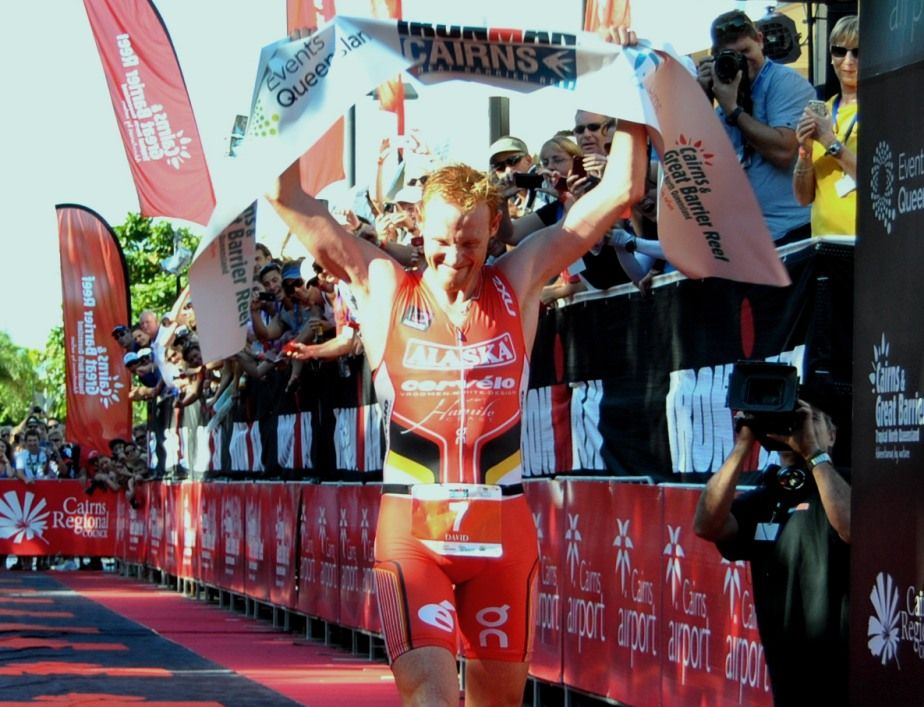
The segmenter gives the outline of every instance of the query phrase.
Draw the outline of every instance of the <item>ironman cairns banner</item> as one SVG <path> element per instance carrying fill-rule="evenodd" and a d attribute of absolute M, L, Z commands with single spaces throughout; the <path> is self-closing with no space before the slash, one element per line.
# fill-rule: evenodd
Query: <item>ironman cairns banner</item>
<path fill-rule="evenodd" d="M 656 49 L 645 43 L 627 49 L 604 41 L 595 34 L 461 26 L 337 16 L 313 35 L 291 42 L 285 39 L 262 49 L 246 135 L 235 157 L 216 163 L 215 175 L 221 174 L 218 203 L 199 249 L 203 251 L 299 155 L 316 142 L 351 105 L 382 82 L 406 70 L 424 84 L 452 80 L 473 81 L 518 92 L 549 91 L 549 100 L 648 125 L 653 142 L 665 161 L 665 178 L 659 201 L 662 242 L 673 265 L 692 278 L 714 277 L 783 287 L 790 282 L 772 242 L 752 190 L 740 188 L 747 180 L 707 98 L 671 48 Z M 237 335 L 212 351 L 231 356 L 244 345 L 243 333 Z M 204 288 L 208 289 L 208 273 L 203 271 Z"/>
<path fill-rule="evenodd" d="M 161 216 L 184 219 L 206 225 L 216 203 L 197 127 L 180 67 L 164 23 L 153 4 L 147 0 L 83 0 L 98 49 L 138 195 L 143 217 Z"/>
<path fill-rule="evenodd" d="M 97 213 L 79 205 L 58 205 L 57 212 L 62 279 L 66 372 L 68 438 L 80 441 L 84 455 L 91 450 L 108 450 L 108 441 L 116 437 L 129 438 L 131 427 L 131 405 L 128 399 L 129 375 L 122 363 L 123 350 L 110 334 L 114 327 L 128 323 L 130 310 L 125 264 L 120 247 L 108 225 Z"/>

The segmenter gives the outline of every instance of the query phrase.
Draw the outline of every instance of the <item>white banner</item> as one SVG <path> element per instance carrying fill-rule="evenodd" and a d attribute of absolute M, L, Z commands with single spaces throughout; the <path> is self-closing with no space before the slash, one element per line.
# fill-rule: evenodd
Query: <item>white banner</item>
<path fill-rule="evenodd" d="M 484 28 L 338 16 L 311 36 L 292 42 L 286 40 L 267 46 L 261 53 L 246 136 L 235 157 L 213 169 L 219 200 L 200 248 L 201 254 L 245 206 L 264 193 L 280 173 L 319 138 L 355 102 L 385 80 L 406 69 L 424 84 L 453 80 L 473 81 L 520 92 L 547 91 L 550 101 L 566 101 L 578 108 L 649 125 L 656 146 L 678 160 L 660 198 L 661 238 L 674 266 L 693 277 L 715 276 L 756 283 L 785 285 L 789 282 L 743 172 L 708 100 L 669 46 L 657 51 L 645 45 L 626 49 L 588 33 L 575 34 L 502 28 Z M 228 355 L 240 349 L 242 341 L 232 349 L 204 343 L 211 353 Z M 221 305 L 230 309 L 234 299 L 218 298 Z M 189 277 L 195 291 L 197 274 L 195 266 Z"/>
<path fill-rule="evenodd" d="M 189 271 L 190 293 L 195 309 L 202 357 L 204 361 L 213 361 L 233 355 L 242 349 L 246 342 L 246 332 L 251 313 L 250 305 L 253 279 L 256 221 L 256 203 L 252 203 L 216 237 L 211 239 L 204 249 L 200 247 L 199 252 Z"/>

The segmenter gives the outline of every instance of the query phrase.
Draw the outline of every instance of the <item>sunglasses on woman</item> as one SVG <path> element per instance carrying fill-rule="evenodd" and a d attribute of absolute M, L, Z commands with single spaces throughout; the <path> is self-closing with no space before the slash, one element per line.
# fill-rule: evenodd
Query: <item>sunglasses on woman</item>
<path fill-rule="evenodd" d="M 832 45 L 830 50 L 833 57 L 838 58 L 845 58 L 848 52 L 852 55 L 854 59 L 859 59 L 859 47 L 852 48 L 836 45 Z"/>

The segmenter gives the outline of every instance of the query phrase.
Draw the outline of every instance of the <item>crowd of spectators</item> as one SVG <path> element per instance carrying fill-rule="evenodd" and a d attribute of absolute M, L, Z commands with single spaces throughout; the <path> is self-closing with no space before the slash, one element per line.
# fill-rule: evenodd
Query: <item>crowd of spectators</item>
<path fill-rule="evenodd" d="M 47 417 L 41 406 L 35 406 L 19 425 L 0 425 L 0 478 L 17 480 L 29 485 L 37 481 L 71 479 L 80 481 L 89 495 L 99 488 L 114 491 L 125 490 L 130 503 L 136 507 L 135 488 L 139 482 L 150 478 L 147 459 L 146 425 L 135 425 L 131 439 L 116 438 L 109 441 L 108 455 L 92 449 L 83 454 L 79 443 L 68 440 L 65 424 L 54 417 Z"/>

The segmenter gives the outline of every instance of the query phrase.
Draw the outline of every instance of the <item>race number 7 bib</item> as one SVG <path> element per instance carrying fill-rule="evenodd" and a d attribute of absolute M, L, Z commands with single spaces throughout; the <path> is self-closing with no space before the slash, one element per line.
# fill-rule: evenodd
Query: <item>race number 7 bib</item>
<path fill-rule="evenodd" d="M 479 557 L 498 557 L 502 556 L 501 531 L 501 508 L 502 496 L 500 487 L 495 485 L 461 484 L 416 484 L 411 488 L 412 498 L 412 535 L 433 551 L 443 555 Z"/>

